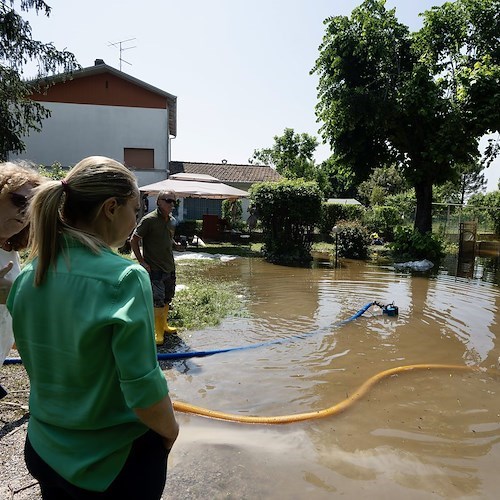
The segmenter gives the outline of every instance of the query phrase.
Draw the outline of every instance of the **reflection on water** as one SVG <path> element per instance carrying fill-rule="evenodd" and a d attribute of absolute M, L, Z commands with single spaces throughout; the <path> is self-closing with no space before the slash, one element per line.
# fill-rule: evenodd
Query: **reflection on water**
<path fill-rule="evenodd" d="M 458 277 L 475 279 L 500 285 L 500 259 L 493 257 L 476 257 L 472 260 L 468 261 L 462 261 L 456 257 L 448 256 L 443 264 L 443 267 L 448 274 Z"/>
<path fill-rule="evenodd" d="M 173 399 L 241 415 L 281 415 L 324 409 L 340 401 L 377 372 L 402 365 L 440 363 L 463 366 L 479 366 L 490 371 L 468 372 L 423 370 L 383 379 L 366 397 L 344 413 L 329 418 L 275 427 L 226 423 L 180 414 L 181 437 L 172 456 L 165 498 L 330 498 L 341 495 L 350 498 L 496 498 L 497 465 L 500 458 L 500 378 L 496 370 L 500 349 L 498 263 L 479 262 L 473 279 L 458 278 L 446 267 L 427 276 L 354 261 L 343 261 L 341 268 L 315 267 L 308 269 L 275 266 L 256 259 L 236 259 L 217 268 L 217 279 L 239 280 L 250 317 L 225 320 L 220 327 L 182 333 L 179 341 L 195 351 L 246 345 L 303 335 L 290 341 L 268 345 L 264 347 L 175 362 L 167 372 Z M 399 306 L 399 317 L 389 317 L 373 306 L 363 317 L 341 326 L 333 326 L 372 301 Z M 198 471 L 187 493 L 183 493 L 186 471 Z"/>

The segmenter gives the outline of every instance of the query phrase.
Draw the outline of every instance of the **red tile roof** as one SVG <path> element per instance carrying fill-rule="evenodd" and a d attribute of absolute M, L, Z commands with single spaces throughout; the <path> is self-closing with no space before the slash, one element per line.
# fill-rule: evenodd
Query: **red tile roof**
<path fill-rule="evenodd" d="M 170 174 L 184 173 L 203 174 L 210 175 L 225 183 L 247 183 L 252 184 L 257 182 L 270 181 L 278 181 L 282 179 L 282 176 L 276 172 L 276 170 L 268 166 L 254 165 L 243 165 L 224 163 L 202 163 L 192 162 L 170 161 Z"/>

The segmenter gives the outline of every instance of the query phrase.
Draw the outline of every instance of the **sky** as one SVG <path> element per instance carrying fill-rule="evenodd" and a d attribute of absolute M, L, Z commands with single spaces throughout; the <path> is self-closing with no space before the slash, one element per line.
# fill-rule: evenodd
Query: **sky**
<path fill-rule="evenodd" d="M 314 158 L 318 164 L 330 156 L 330 148 L 322 143 L 315 114 L 318 77 L 310 73 L 319 54 L 318 49 L 325 31 L 324 20 L 330 16 L 349 15 L 362 0 L 141 0 L 44 0 L 53 9 L 49 18 L 31 13 L 22 15 L 31 23 L 33 38 L 73 53 L 82 67 L 93 66 L 95 59 L 103 59 L 105 63 L 177 97 L 177 137 L 172 140 L 171 160 L 180 161 L 247 164 L 254 150 L 272 146 L 276 135 L 281 135 L 286 127 L 318 137 L 319 145 Z M 396 17 L 414 32 L 423 24 L 419 13 L 441 4 L 445 0 L 387 0 L 386 8 L 396 8 Z M 500 158 L 485 171 L 489 191 L 496 190 L 500 174 Z"/>

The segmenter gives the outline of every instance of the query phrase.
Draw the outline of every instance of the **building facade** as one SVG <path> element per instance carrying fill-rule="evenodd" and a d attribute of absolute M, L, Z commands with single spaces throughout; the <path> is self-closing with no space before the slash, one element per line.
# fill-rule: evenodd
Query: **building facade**
<path fill-rule="evenodd" d="M 97 155 L 107 156 L 122 162 L 136 173 L 139 185 L 155 182 L 168 178 L 171 140 L 176 134 L 177 97 L 170 94 L 106 65 L 102 60 L 96 60 L 95 65 L 73 73 L 71 77 L 61 75 L 48 79 L 51 84 L 45 93 L 35 93 L 30 97 L 51 111 L 51 116 L 44 120 L 40 132 L 32 131 L 30 135 L 24 138 L 26 149 L 22 154 L 10 155 L 10 159 L 24 159 L 46 166 L 59 163 L 64 167 L 70 167 L 86 156 Z"/>

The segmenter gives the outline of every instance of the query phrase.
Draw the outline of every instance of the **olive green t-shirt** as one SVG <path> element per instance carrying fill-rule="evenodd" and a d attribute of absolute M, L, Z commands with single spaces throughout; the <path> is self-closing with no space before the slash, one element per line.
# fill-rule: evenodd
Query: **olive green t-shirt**
<path fill-rule="evenodd" d="M 151 268 L 151 270 L 156 271 L 160 270 L 169 273 L 175 271 L 175 264 L 173 254 L 173 236 L 175 229 L 174 223 L 175 219 L 170 215 L 168 222 L 157 208 L 155 210 L 144 216 L 136 227 L 135 233 L 142 239 L 143 253 L 144 260 Z"/>
<path fill-rule="evenodd" d="M 134 440 L 149 429 L 139 420 L 132 409 L 149 407 L 168 395 L 166 379 L 158 364 L 154 332 L 152 291 L 148 274 L 142 267 L 106 248 L 97 255 L 76 241 L 67 239 L 67 248 L 59 257 L 55 268 L 50 268 L 43 284 L 37 287 L 33 285 L 36 260 L 25 267 L 13 285 L 7 304 L 13 319 L 13 328 L 17 347 L 30 379 L 30 415 L 28 435 L 33 447 L 43 460 L 70 483 L 89 490 L 102 491 L 108 487 L 122 469 Z"/>

